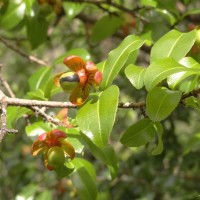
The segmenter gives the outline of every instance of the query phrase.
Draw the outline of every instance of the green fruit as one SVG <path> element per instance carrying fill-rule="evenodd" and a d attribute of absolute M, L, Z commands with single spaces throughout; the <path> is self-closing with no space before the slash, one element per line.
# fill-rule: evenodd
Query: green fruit
<path fill-rule="evenodd" d="M 53 147 L 48 150 L 47 157 L 48 165 L 52 167 L 56 168 L 63 165 L 65 161 L 65 158 L 63 149 L 57 146 L 55 146 Z"/>
<path fill-rule="evenodd" d="M 60 78 L 60 84 L 62 88 L 65 92 L 70 92 L 78 86 L 80 81 L 78 75 L 76 73 L 72 72 L 68 72 L 63 74 L 62 75 Z"/>

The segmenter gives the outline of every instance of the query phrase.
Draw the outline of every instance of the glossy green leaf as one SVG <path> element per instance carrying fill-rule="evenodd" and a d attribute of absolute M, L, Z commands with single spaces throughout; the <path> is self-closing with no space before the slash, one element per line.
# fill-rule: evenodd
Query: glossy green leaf
<path fill-rule="evenodd" d="M 197 98 L 193 96 L 186 98 L 185 101 L 185 105 L 186 107 L 190 107 L 196 110 L 200 113 L 200 100 Z"/>
<path fill-rule="evenodd" d="M 139 38 L 139 37 L 133 35 L 129 35 L 131 36 L 126 37 L 118 47 L 110 52 L 107 59 L 102 67 L 103 76 L 103 80 L 101 86 L 104 89 L 108 87 L 112 83 L 114 79 L 122 68 L 126 62 L 128 57 L 129 57 L 130 53 L 141 47 L 145 42 L 145 40 Z"/>
<path fill-rule="evenodd" d="M 176 30 L 172 30 L 166 34 L 156 42 L 152 48 L 150 56 L 150 59 L 151 63 L 154 61 L 167 57 L 169 57 L 173 58 L 178 61 L 186 55 L 192 47 L 193 46 L 196 39 L 196 30 L 186 33 L 182 33 Z"/>
<path fill-rule="evenodd" d="M 59 57 L 55 60 L 54 59 L 53 65 L 54 65 L 58 64 L 63 63 L 64 58 L 68 56 L 75 55 L 80 57 L 84 60 L 86 61 L 91 59 L 91 56 L 88 51 L 82 48 L 75 48 L 77 49 L 73 49 L 69 51 L 68 51 L 64 54 Z"/>
<path fill-rule="evenodd" d="M 107 61 L 103 61 L 101 62 L 96 65 L 99 70 L 102 71 L 105 63 Z"/>
<path fill-rule="evenodd" d="M 26 19 L 26 26 L 28 39 L 31 45 L 32 49 L 34 49 L 40 45 L 47 40 L 47 35 L 48 23 L 44 17 L 35 15 L 33 16 L 27 16 Z"/>
<path fill-rule="evenodd" d="M 114 150 L 112 146 L 108 144 L 108 145 L 102 148 L 100 148 L 93 143 L 87 136 L 83 134 L 82 136 L 84 140 L 90 149 L 92 154 L 97 159 L 103 161 L 108 167 L 112 178 L 113 180 L 116 176 L 118 171 L 118 161 Z"/>
<path fill-rule="evenodd" d="M 162 153 L 163 149 L 163 139 L 162 141 L 163 129 L 162 124 L 160 122 L 156 122 L 154 125 L 154 126 L 156 130 L 158 141 L 157 147 L 152 151 L 153 156 L 154 155 L 158 155 Z"/>
<path fill-rule="evenodd" d="M 26 15 L 31 16 L 31 15 L 33 12 L 32 7 L 35 1 L 36 0 L 26 0 L 24 1 L 26 5 L 26 7 L 25 11 Z"/>
<path fill-rule="evenodd" d="M 72 19 L 82 11 L 85 5 L 84 3 L 79 3 L 67 2 L 63 2 L 63 7 L 66 15 L 68 19 Z"/>
<path fill-rule="evenodd" d="M 125 69 L 125 73 L 127 77 L 132 84 L 136 89 L 141 89 L 144 85 L 144 77 L 146 69 L 147 68 L 140 67 L 132 64 L 130 65 Z"/>
<path fill-rule="evenodd" d="M 26 126 L 25 130 L 27 135 L 30 137 L 34 137 L 33 139 L 41 134 L 52 130 L 52 126 L 51 128 L 50 124 L 46 123 L 42 121 L 37 121 L 39 122 L 36 122 L 30 125 Z"/>
<path fill-rule="evenodd" d="M 69 166 L 63 165 L 59 166 L 59 167 L 55 169 L 55 171 L 60 178 L 62 178 L 70 175 L 74 170 L 73 166 L 67 167 Z"/>
<path fill-rule="evenodd" d="M 198 88 L 199 82 L 199 76 L 195 75 L 192 76 L 186 79 L 182 82 L 181 82 L 179 87 L 177 88 L 184 93 L 188 93 L 193 91 L 194 90 Z"/>
<path fill-rule="evenodd" d="M 4 29 L 9 29 L 13 28 L 21 22 L 24 16 L 25 12 L 25 8 L 26 6 L 23 0 L 18 0 L 20 1 L 9 1 L 8 7 L 3 15 L 1 19 L 1 24 L 0 22 L 1 27 L 6 28 Z"/>
<path fill-rule="evenodd" d="M 150 119 L 146 118 L 144 119 L 143 119 L 134 124 L 130 127 L 128 129 L 122 136 L 120 140 L 121 143 L 129 147 L 138 147 L 144 145 L 154 139 L 156 131 L 154 127 L 154 124 Z"/>
<path fill-rule="evenodd" d="M 161 0 L 156 0 L 157 2 L 157 7 L 162 9 L 165 10 L 166 10 L 174 14 L 175 14 L 176 17 L 178 17 L 179 13 L 177 8 L 176 6 L 176 2 L 175 4 L 174 0 L 169 0 L 165 1 Z"/>
<path fill-rule="evenodd" d="M 45 88 L 47 83 L 51 76 L 52 70 L 52 68 L 48 67 L 43 67 L 39 68 L 28 80 L 28 83 L 31 91 L 38 90 L 36 89 L 41 89 Z"/>
<path fill-rule="evenodd" d="M 32 98 L 30 99 L 42 100 L 46 100 L 48 99 L 44 96 L 44 92 L 40 89 L 38 89 L 27 93 L 28 97 Z"/>
<path fill-rule="evenodd" d="M 96 177 L 95 169 L 94 168 L 92 164 L 85 160 L 80 158 L 75 158 L 72 162 L 73 166 L 74 164 L 75 169 L 71 177 L 72 177 L 72 180 L 73 184 L 76 188 L 79 196 L 81 200 L 95 200 L 97 196 Z"/>
<path fill-rule="evenodd" d="M 104 16 L 96 22 L 92 29 L 92 41 L 94 42 L 98 42 L 104 39 L 113 35 L 122 24 L 123 22 L 122 18 L 119 17 L 114 15 L 108 15 Z"/>
<path fill-rule="evenodd" d="M 55 86 L 54 81 L 54 77 L 51 77 L 48 81 L 48 82 L 43 85 L 47 85 L 46 86 L 43 90 L 44 92 L 44 96 L 46 99 L 50 99 L 49 98 L 57 93 L 58 93 L 62 91 L 62 88 Z"/>
<path fill-rule="evenodd" d="M 139 50 L 134 50 L 136 51 L 131 52 L 129 55 L 125 64 L 125 66 L 130 64 L 134 64 L 136 61 L 138 56 Z"/>
<path fill-rule="evenodd" d="M 170 30 L 168 26 L 167 26 L 162 22 L 155 22 L 153 21 L 152 23 L 148 23 L 144 28 L 144 33 L 142 37 L 154 42 L 154 43 L 158 40 L 165 34 Z"/>
<path fill-rule="evenodd" d="M 93 141 L 93 143 L 99 147 L 103 147 L 107 145 L 109 136 L 111 131 L 114 124 L 117 109 L 118 105 L 119 90 L 117 86 L 112 86 L 105 90 L 106 91 L 91 94 L 87 102 L 82 106 L 78 109 L 77 118 L 77 122 L 80 129 L 83 133 L 84 134 Z"/>
<path fill-rule="evenodd" d="M 145 73 L 144 79 L 144 83 L 147 90 L 149 91 L 154 88 L 157 84 L 171 75 L 179 72 L 190 71 L 190 69 L 182 65 L 177 62 L 172 58 L 163 58 L 163 59 L 153 62 L 147 69 Z"/>
<path fill-rule="evenodd" d="M 177 18 L 175 18 L 175 16 L 170 12 L 165 9 L 156 9 L 156 13 L 157 12 L 164 17 L 171 26 L 175 24 L 177 20 Z M 166 26 L 165 24 L 164 26 Z"/>
<path fill-rule="evenodd" d="M 146 100 L 146 110 L 147 114 L 152 121 L 160 121 L 164 119 L 170 115 L 180 102 L 182 94 L 180 91 L 173 91 L 168 89 L 164 87 L 156 87 L 148 93 Z"/>
<path fill-rule="evenodd" d="M 15 106 L 17 107 L 7 107 L 7 128 L 11 128 L 16 127 L 16 122 L 26 114 L 30 112 L 32 112 L 27 108 L 19 107 Z"/>
<path fill-rule="evenodd" d="M 174 74 L 168 77 L 168 83 L 171 88 L 174 89 L 185 79 L 193 75 L 196 75 L 200 73 L 200 64 L 196 62 L 193 58 L 189 57 L 186 57 L 182 59 L 178 62 L 188 68 L 190 68 L 190 71 L 184 71 L 177 73 Z"/>

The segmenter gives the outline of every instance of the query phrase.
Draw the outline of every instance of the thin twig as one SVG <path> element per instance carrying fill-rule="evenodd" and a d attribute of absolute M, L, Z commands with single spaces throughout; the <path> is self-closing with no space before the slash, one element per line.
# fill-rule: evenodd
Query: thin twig
<path fill-rule="evenodd" d="M 3 86 L 4 86 L 8 93 L 10 97 L 14 98 L 15 96 L 9 85 L 5 79 L 3 77 L 1 73 L 2 68 L 2 64 L 0 64 L 0 81 Z"/>
<path fill-rule="evenodd" d="M 45 113 L 41 108 L 42 107 L 51 107 L 56 108 L 54 107 L 65 108 L 76 108 L 78 107 L 69 102 L 46 101 L 33 100 L 14 98 L 6 96 L 0 89 L 0 93 L 1 113 L 1 122 L 0 137 L 0 141 L 1 141 L 6 133 L 6 132 L 10 132 L 15 133 L 18 131 L 14 130 L 10 130 L 6 128 L 6 110 L 7 106 L 14 106 L 27 107 L 37 113 L 48 121 L 57 125 L 65 126 L 63 123 Z M 120 102 L 118 105 L 118 108 L 123 108 L 140 109 L 142 112 L 145 108 L 146 104 L 145 102 L 141 102 L 135 103 L 137 102 L 132 102 L 124 103 Z M 186 94 L 183 94 L 181 99 L 180 102 L 181 103 L 187 98 L 191 96 L 197 96 L 200 92 L 200 88 L 197 89 L 192 91 Z"/>
<path fill-rule="evenodd" d="M 8 105 L 13 106 L 17 106 L 26 107 L 30 106 L 47 107 L 51 107 L 56 108 L 54 107 L 61 108 L 75 108 L 77 107 L 73 104 L 69 102 L 65 102 L 49 101 L 32 100 L 24 99 L 14 98 L 6 97 L 6 102 L 7 100 Z"/>
<path fill-rule="evenodd" d="M 146 103 L 144 102 L 137 102 L 139 103 L 133 102 L 129 102 L 123 103 L 121 102 L 118 104 L 118 108 L 125 108 L 130 109 L 128 108 L 136 109 L 140 109 L 145 107 Z"/>
<path fill-rule="evenodd" d="M 145 22 L 149 22 L 148 19 L 144 18 L 144 17 L 137 14 L 136 12 L 137 12 L 142 8 L 138 7 L 134 8 L 136 9 L 130 9 L 123 6 L 119 4 L 115 3 L 111 1 L 97 0 L 96 1 L 92 0 L 63 0 L 67 2 L 82 3 L 86 3 L 95 5 L 101 8 L 101 9 L 103 8 L 102 5 L 105 5 L 113 7 L 118 9 L 124 12 L 128 13 L 137 18 Z M 106 10 L 108 12 L 109 12 L 108 9 L 103 9 Z"/>
<path fill-rule="evenodd" d="M 185 100 L 187 98 L 191 96 L 195 96 L 196 97 L 200 92 L 200 88 L 197 89 L 192 91 L 188 93 L 183 94 L 181 100 Z"/>
<path fill-rule="evenodd" d="M 41 109 L 37 107 L 33 106 L 35 107 L 27 107 L 32 110 L 42 117 L 47 121 L 58 126 L 64 126 L 65 128 L 66 125 L 64 123 L 57 119 L 47 114 Z"/>
<path fill-rule="evenodd" d="M 52 101 L 48 101 L 32 100 L 24 99 L 14 98 L 6 97 L 7 104 L 11 106 L 17 106 L 28 107 L 32 106 L 45 107 L 51 107 L 56 108 L 54 107 L 61 108 L 77 108 L 77 106 L 69 102 L 64 102 Z M 133 108 L 135 109 L 145 107 L 145 102 L 141 102 L 135 103 L 136 102 L 131 102 L 129 103 L 119 103 L 118 107 L 121 108 Z M 1 98 L 0 100 L 1 102 Z"/>
<path fill-rule="evenodd" d="M 35 106 L 42 107 L 61 108 L 77 108 L 77 106 L 69 102 L 48 101 L 34 100 L 25 99 L 15 98 L 11 98 L 4 95 L 5 101 L 7 102 L 8 106 L 17 106 L 26 107 Z M 146 104 L 145 102 L 127 102 L 125 103 L 121 102 L 118 104 L 118 108 L 126 108 L 139 109 L 143 108 L 147 105 Z M 189 93 L 183 95 L 181 99 L 181 101 L 191 96 L 195 96 L 200 93 L 200 88 Z M 1 96 L 2 91 L 0 89 L 0 102 L 2 99 L 2 94 Z"/>
<path fill-rule="evenodd" d="M 14 51 L 23 57 L 27 59 L 31 62 L 33 62 L 40 65 L 48 65 L 48 62 L 42 60 L 33 56 L 29 55 L 25 53 L 19 49 L 10 44 L 4 39 L 2 38 L 4 37 L 0 36 L 0 42 L 2 43 L 10 49 Z"/>

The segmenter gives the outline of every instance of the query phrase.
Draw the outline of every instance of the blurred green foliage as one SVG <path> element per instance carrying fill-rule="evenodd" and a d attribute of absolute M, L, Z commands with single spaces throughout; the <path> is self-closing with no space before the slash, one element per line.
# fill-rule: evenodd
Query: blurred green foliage
<path fill-rule="evenodd" d="M 106 70 L 107 76 L 111 68 L 117 66 L 116 71 L 112 71 L 112 79 L 106 78 L 102 87 L 110 85 L 113 80 L 120 90 L 119 102 L 144 101 L 147 95 L 147 91 L 141 88 L 145 85 L 148 90 L 151 82 L 154 86 L 171 74 L 164 75 L 154 84 L 152 78 L 156 72 L 152 70 L 156 64 L 154 63 L 148 71 L 150 79 L 146 76 L 145 80 L 136 85 L 137 90 L 132 86 L 130 66 L 123 73 L 126 65 L 146 67 L 153 60 L 167 70 L 164 65 L 167 61 L 159 61 L 161 53 L 165 59 L 168 52 L 169 42 L 161 47 L 162 39 L 158 42 L 159 37 L 173 38 L 177 33 L 183 37 L 179 44 L 174 45 L 175 51 L 171 67 L 173 71 L 180 63 L 175 62 L 187 54 L 197 61 L 191 61 L 188 68 L 197 67 L 200 57 L 200 50 L 198 45 L 194 44 L 195 36 L 194 32 L 190 32 L 189 35 L 178 32 L 167 32 L 174 28 L 185 33 L 199 26 L 200 4 L 198 0 L 142 0 L 138 1 L 124 0 L 115 0 L 98 3 L 91 1 L 86 3 L 58 0 L 54 1 L 14 0 L 1 0 L 0 5 L 0 52 L 2 68 L 1 73 L 12 89 L 17 98 L 66 101 L 68 95 L 57 92 L 61 91 L 52 85 L 52 77 L 63 69 L 62 61 L 65 56 L 75 54 L 86 60 L 91 60 L 98 64 L 98 68 Z M 47 127 L 51 126 L 35 113 L 25 108 L 8 107 L 8 126 L 19 130 L 19 134 L 15 135 L 7 134 L 0 146 L 0 200 L 22 199 L 51 200 L 83 199 L 114 200 L 169 200 L 191 200 L 200 198 L 200 181 L 199 171 L 200 167 L 199 150 L 200 139 L 199 134 L 199 98 L 192 97 L 185 102 L 186 108 L 181 103 L 171 115 L 164 113 L 165 120 L 161 122 L 163 129 L 163 152 L 155 157 L 151 153 L 159 142 L 161 135 L 152 133 L 154 140 L 141 147 L 126 147 L 119 142 L 122 136 L 135 129 L 135 124 L 143 118 L 140 110 L 126 109 L 117 109 L 115 123 L 109 139 L 110 145 L 106 146 L 103 150 L 75 130 L 69 131 L 69 139 L 77 148 L 77 158 L 73 161 L 78 173 L 68 177 L 60 178 L 53 172 L 47 170 L 44 166 L 42 157 L 33 157 L 30 153 L 31 144 L 38 133 L 44 132 Z M 126 47 L 130 42 L 125 37 L 132 34 L 138 36 L 138 44 L 125 51 L 122 46 L 117 46 L 123 41 Z M 199 86 L 199 79 L 193 77 L 194 85 L 190 80 L 179 89 L 184 92 L 188 92 Z M 42 66 L 20 55 L 20 50 L 29 56 L 34 56 L 48 62 L 48 66 Z M 149 46 L 143 46 L 138 53 L 137 49 L 147 40 L 157 44 L 151 52 Z M 69 110 L 68 114 L 70 123 L 76 125 L 75 117 L 77 110 Z M 60 109 L 48 109 L 48 114 L 56 115 Z M 80 108 L 78 121 L 85 117 Z M 94 109 L 88 102 L 86 109 Z M 121 55 L 120 59 L 116 65 L 116 56 Z M 18 50 L 14 51 L 6 44 L 13 46 Z M 39 125 L 36 135 L 32 131 Z M 150 108 L 156 103 L 149 101 Z M 172 83 L 171 87 L 177 87 L 176 83 Z M 116 176 L 115 180 L 111 178 L 110 174 Z M 7 94 L 6 88 L 0 88 Z M 82 120 L 83 126 L 83 131 L 86 124 Z M 148 110 L 149 115 L 155 111 Z M 159 87 L 155 92 L 159 90 L 166 90 Z M 106 119 L 101 123 L 106 125 Z M 108 54 L 112 49 L 114 53 Z M 112 101 L 107 103 L 112 106 Z M 101 62 L 108 58 L 106 62 Z M 105 104 L 104 99 L 101 104 Z M 84 144 L 84 154 L 82 149 Z M 111 123 L 115 121 L 111 119 Z"/>

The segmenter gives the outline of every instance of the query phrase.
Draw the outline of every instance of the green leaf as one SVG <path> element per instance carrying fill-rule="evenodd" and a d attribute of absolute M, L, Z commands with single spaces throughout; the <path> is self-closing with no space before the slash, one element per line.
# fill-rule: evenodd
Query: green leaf
<path fill-rule="evenodd" d="M 84 140 L 89 147 L 91 151 L 92 155 L 94 155 L 95 158 L 104 162 L 108 167 L 109 168 L 112 179 L 114 179 L 116 177 L 118 170 L 118 161 L 114 150 L 112 146 L 110 145 L 108 145 L 102 148 L 100 148 L 93 143 L 87 136 L 83 134 L 82 136 Z"/>
<path fill-rule="evenodd" d="M 192 76 L 188 78 L 182 82 L 181 83 L 179 87 L 179 90 L 183 92 L 183 93 L 187 93 L 191 92 L 191 91 L 196 89 L 197 87 L 198 89 L 199 80 L 199 76 L 195 75 L 193 76 Z"/>
<path fill-rule="evenodd" d="M 25 8 L 26 6 L 23 0 L 18 0 L 20 1 L 9 1 L 8 8 L 7 7 L 6 11 L 1 18 L 1 23 L 0 25 L 5 29 L 9 29 L 13 28 L 21 22 L 24 17 L 25 12 Z"/>
<path fill-rule="evenodd" d="M 31 91 L 38 90 L 36 89 L 41 89 L 45 88 L 51 76 L 52 70 L 52 68 L 48 67 L 43 67 L 39 68 L 28 80 L 28 83 Z"/>
<path fill-rule="evenodd" d="M 91 56 L 88 51 L 82 48 L 75 48 L 77 49 L 73 49 L 69 51 L 68 51 L 64 54 L 59 57 L 55 60 L 54 59 L 53 65 L 54 65 L 58 64 L 63 63 L 64 58 L 68 56 L 75 55 L 80 57 L 84 60 L 86 61 L 91 59 Z"/>
<path fill-rule="evenodd" d="M 166 34 L 156 42 L 152 48 L 150 58 L 151 63 L 154 61 L 167 57 L 169 57 L 173 58 L 177 61 L 184 57 L 189 51 L 192 47 L 196 39 L 196 30 L 186 33 L 182 33 L 176 30 L 172 30 Z"/>
<path fill-rule="evenodd" d="M 146 110 L 147 114 L 152 121 L 160 121 L 164 119 L 170 115 L 180 102 L 182 94 L 180 91 L 173 91 L 163 87 L 156 87 L 148 93 L 146 100 Z"/>
<path fill-rule="evenodd" d="M 117 16 L 111 15 L 107 15 L 105 16 L 104 16 L 96 22 L 92 29 L 92 41 L 94 42 L 98 42 L 104 39 L 113 35 L 122 24 L 123 22 L 122 18 L 121 18 Z"/>
<path fill-rule="evenodd" d="M 63 165 L 59 166 L 59 167 L 55 169 L 55 171 L 60 178 L 68 176 L 74 171 L 74 168 L 71 166 L 69 167 L 65 165 Z M 66 164 L 68 164 L 67 162 Z"/>
<path fill-rule="evenodd" d="M 107 145 L 109 136 L 111 131 L 114 124 L 117 109 L 118 105 L 119 90 L 117 86 L 112 86 L 105 90 L 106 91 L 91 94 L 88 101 L 82 106 L 78 109 L 77 118 L 77 122 L 80 129 L 83 133 L 84 134 L 93 141 L 93 143 L 99 147 L 103 147 Z"/>
<path fill-rule="evenodd" d="M 125 73 L 127 77 L 132 84 L 136 89 L 141 89 L 144 85 L 144 77 L 146 69 L 147 68 L 145 68 L 131 64 L 125 69 Z"/>
<path fill-rule="evenodd" d="M 170 30 L 169 27 L 164 24 L 162 20 L 162 22 L 154 22 L 154 19 L 152 23 L 147 23 L 149 24 L 145 25 L 144 29 L 144 33 L 142 37 L 143 38 L 145 38 L 151 41 L 155 42 L 159 39 Z"/>
<path fill-rule="evenodd" d="M 66 15 L 68 19 L 72 19 L 82 11 L 85 6 L 85 4 L 83 3 L 79 3 L 67 2 L 63 2 L 63 4 L 62 4 Z"/>
<path fill-rule="evenodd" d="M 48 23 L 44 17 L 35 15 L 33 16 L 27 16 L 26 19 L 26 26 L 28 39 L 31 45 L 32 49 L 34 49 L 36 48 L 44 42 L 46 41 L 47 35 Z"/>
<path fill-rule="evenodd" d="M 63 90 L 59 87 L 56 87 L 54 83 L 54 77 L 53 77 L 51 78 L 50 78 L 46 84 L 46 87 L 44 89 L 44 96 L 47 100 L 48 99 L 56 93 L 58 93 L 58 92 Z"/>
<path fill-rule="evenodd" d="M 187 98 L 186 97 L 185 103 L 186 107 L 191 107 L 196 110 L 200 113 L 200 100 L 197 98 L 192 96 Z"/>
<path fill-rule="evenodd" d="M 43 191 L 38 195 L 35 197 L 35 200 L 53 200 L 53 192 L 50 190 L 45 190 Z"/>
<path fill-rule="evenodd" d="M 155 127 L 158 138 L 158 144 L 156 148 L 152 151 L 152 155 L 158 155 L 162 153 L 163 149 L 163 140 L 162 142 L 163 129 L 162 124 L 160 122 L 156 122 L 154 125 L 154 127 Z"/>
<path fill-rule="evenodd" d="M 29 16 L 31 16 L 31 15 L 33 12 L 32 7 L 35 1 L 36 0 L 25 0 L 26 7 L 25 14 Z"/>
<path fill-rule="evenodd" d="M 18 107 L 7 107 L 7 128 L 11 128 L 16 127 L 17 120 L 19 119 L 29 112 L 31 112 L 28 108 Z"/>
<path fill-rule="evenodd" d="M 199 74 L 200 72 L 200 64 L 196 62 L 193 58 L 189 57 L 186 57 L 182 59 L 178 62 L 188 68 L 190 68 L 190 71 L 184 71 L 177 73 L 174 74 L 168 77 L 168 83 L 171 88 L 174 89 L 184 80 L 189 77 L 193 75 Z"/>
<path fill-rule="evenodd" d="M 44 92 L 40 89 L 38 89 L 27 93 L 28 97 L 32 98 L 30 99 L 42 100 L 46 100 L 48 99 L 44 96 Z"/>
<path fill-rule="evenodd" d="M 125 66 L 130 64 L 134 64 L 136 61 L 138 56 L 139 50 L 134 50 L 136 51 L 131 52 L 129 55 L 125 64 Z"/>
<path fill-rule="evenodd" d="M 52 126 L 51 128 L 50 124 L 46 123 L 42 121 L 37 121 L 39 122 L 36 122 L 30 125 L 26 126 L 25 130 L 27 135 L 30 137 L 34 137 L 33 139 L 41 134 L 52 130 Z"/>
<path fill-rule="evenodd" d="M 145 42 L 145 40 L 139 38 L 139 37 L 133 35 L 129 35 L 131 36 L 126 37 L 118 47 L 110 52 L 107 59 L 102 67 L 103 79 L 101 86 L 104 89 L 110 86 L 114 79 L 122 68 L 126 62 L 128 57 L 129 57 L 130 53 L 141 47 Z"/>
<path fill-rule="evenodd" d="M 74 172 L 72 175 L 72 180 L 73 184 L 77 189 L 79 196 L 81 200 L 95 200 L 97 196 L 96 178 L 96 174 L 92 164 L 85 160 L 80 158 L 75 158 L 72 162 L 75 168 Z"/>
<path fill-rule="evenodd" d="M 149 91 L 155 87 L 158 83 L 165 79 L 169 76 L 178 72 L 190 71 L 190 69 L 182 65 L 177 62 L 172 58 L 163 58 L 163 59 L 153 62 L 147 69 L 145 73 L 144 79 L 144 83 L 147 90 Z"/>
<path fill-rule="evenodd" d="M 154 124 L 150 119 L 146 118 L 139 121 L 130 127 L 128 129 L 122 136 L 120 140 L 121 143 L 129 147 L 138 147 L 144 145 L 154 139 L 156 131 L 155 132 Z"/>
<path fill-rule="evenodd" d="M 157 2 L 157 7 L 163 9 L 167 10 L 167 11 L 171 12 L 176 15 L 177 18 L 179 15 L 179 13 L 177 9 L 176 4 L 174 1 L 175 0 L 169 0 L 165 1 L 161 0 L 156 0 Z"/>
<path fill-rule="evenodd" d="M 171 26 L 175 24 L 177 20 L 177 18 L 170 12 L 165 9 L 156 9 L 156 13 L 157 12 L 164 17 Z M 166 27 L 166 26 L 164 23 L 163 25 Z"/>

